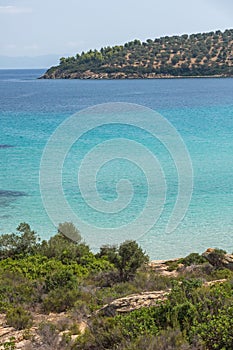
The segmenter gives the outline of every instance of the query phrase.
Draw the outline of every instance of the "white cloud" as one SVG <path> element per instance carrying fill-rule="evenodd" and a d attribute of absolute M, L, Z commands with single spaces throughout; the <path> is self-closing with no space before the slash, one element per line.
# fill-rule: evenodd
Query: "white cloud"
<path fill-rule="evenodd" d="M 0 14 L 15 14 L 30 13 L 33 11 L 31 10 L 33 9 L 24 7 L 10 6 L 0 6 Z"/>

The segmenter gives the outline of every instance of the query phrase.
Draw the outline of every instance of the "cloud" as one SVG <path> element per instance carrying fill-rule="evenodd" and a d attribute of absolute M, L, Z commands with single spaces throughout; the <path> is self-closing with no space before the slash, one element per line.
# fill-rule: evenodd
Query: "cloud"
<path fill-rule="evenodd" d="M 31 10 L 33 9 L 24 7 L 10 6 L 0 6 L 0 14 L 17 14 L 30 13 L 33 11 Z"/>

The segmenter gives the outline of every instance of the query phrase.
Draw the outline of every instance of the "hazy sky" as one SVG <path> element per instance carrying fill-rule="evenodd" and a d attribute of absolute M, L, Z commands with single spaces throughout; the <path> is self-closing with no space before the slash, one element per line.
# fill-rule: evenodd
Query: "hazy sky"
<path fill-rule="evenodd" d="M 19 56 L 34 56 L 47 54 L 70 55 L 92 48 L 123 43 L 137 38 L 143 40 L 167 35 L 200 32 L 229 28 L 233 28 L 233 0 L 159 0 L 120 0 L 116 1 L 108 0 L 20 0 L 0 0 L 0 55 Z"/>

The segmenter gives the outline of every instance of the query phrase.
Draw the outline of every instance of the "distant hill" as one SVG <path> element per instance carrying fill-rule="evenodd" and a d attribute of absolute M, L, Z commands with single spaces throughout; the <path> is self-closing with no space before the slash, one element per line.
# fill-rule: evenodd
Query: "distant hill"
<path fill-rule="evenodd" d="M 222 32 L 219 30 L 215 32 L 203 33 L 199 33 L 190 35 L 184 34 L 180 36 L 167 36 L 155 39 L 148 39 L 145 43 L 139 40 L 135 40 L 119 46 L 101 48 L 100 51 L 96 50 L 91 50 L 85 53 L 77 54 L 76 57 L 61 58 L 58 66 L 50 68 L 42 78 L 49 79 L 108 79 L 141 78 L 179 77 L 196 76 L 224 76 L 229 77 L 233 76 L 233 29 Z"/>

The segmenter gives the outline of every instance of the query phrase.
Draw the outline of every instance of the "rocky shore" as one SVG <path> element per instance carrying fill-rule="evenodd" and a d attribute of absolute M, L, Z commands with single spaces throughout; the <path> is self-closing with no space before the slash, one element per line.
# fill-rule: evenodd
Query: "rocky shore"
<path fill-rule="evenodd" d="M 225 75 L 217 75 L 197 76 L 176 76 L 168 74 L 146 73 L 145 74 L 139 73 L 132 73 L 130 74 L 122 72 L 110 73 L 103 72 L 101 73 L 96 73 L 90 70 L 83 72 L 77 72 L 69 73 L 64 71 L 55 70 L 51 72 L 47 72 L 42 76 L 38 79 L 69 79 L 92 80 L 113 80 L 136 79 L 171 79 L 194 78 L 219 78 L 228 77 Z"/>

